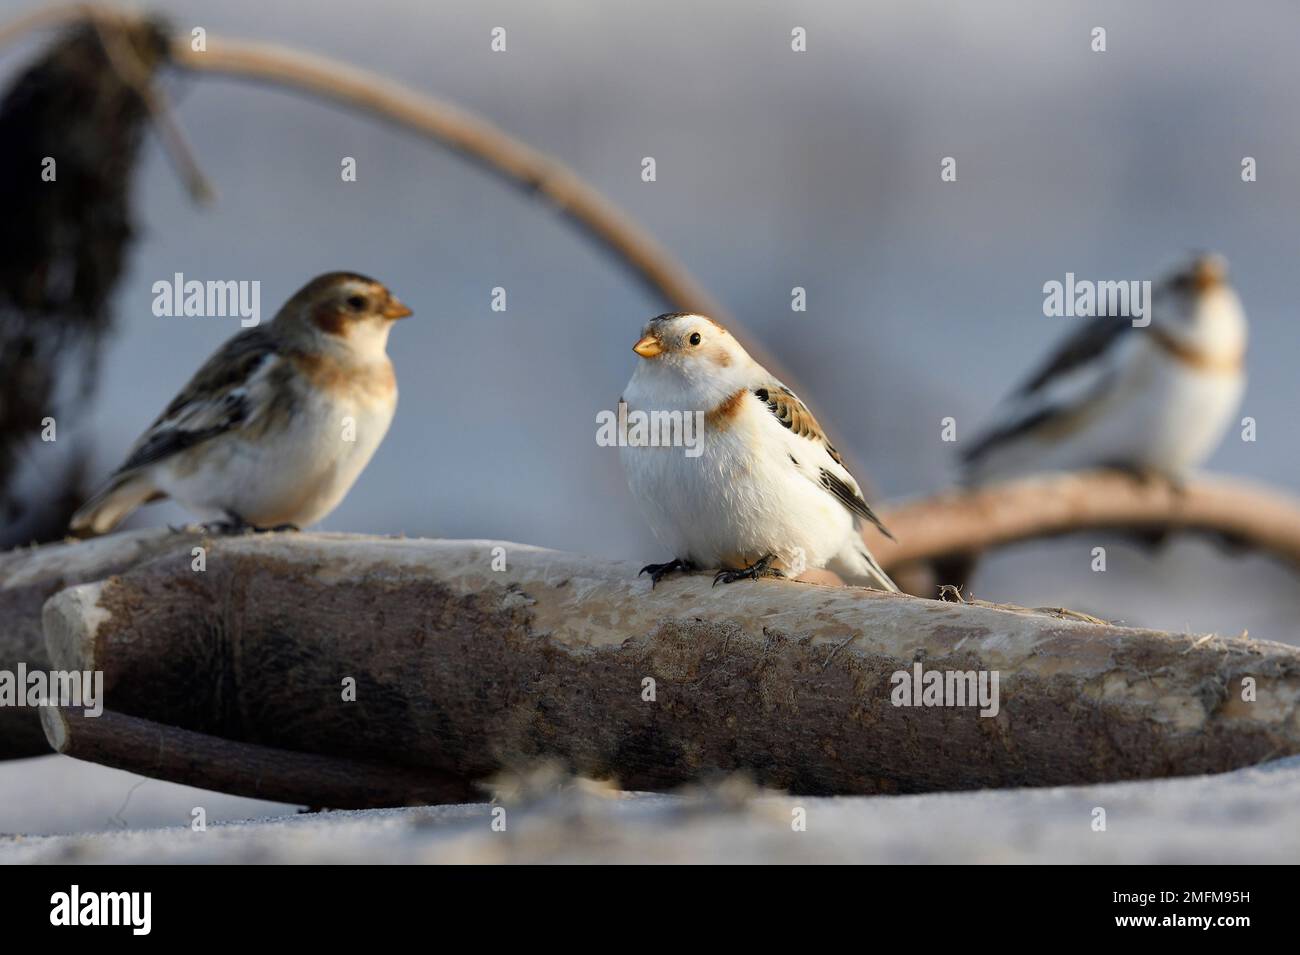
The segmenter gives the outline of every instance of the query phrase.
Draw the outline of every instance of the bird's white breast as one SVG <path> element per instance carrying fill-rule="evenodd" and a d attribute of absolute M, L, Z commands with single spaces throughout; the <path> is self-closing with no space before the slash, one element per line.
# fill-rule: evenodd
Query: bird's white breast
<path fill-rule="evenodd" d="M 746 566 L 767 554 L 777 555 L 784 563 L 819 567 L 841 550 L 854 525 L 851 514 L 825 490 L 796 470 L 789 455 L 802 455 L 810 467 L 821 447 L 786 430 L 756 396 L 746 392 L 736 413 L 724 421 L 706 422 L 701 455 L 689 458 L 680 447 L 624 447 L 620 451 L 632 494 L 660 542 L 676 557 L 690 560 L 703 567 Z M 632 410 L 687 410 L 680 398 L 635 375 L 623 396 Z"/>
<path fill-rule="evenodd" d="M 165 468 L 159 482 L 165 491 L 194 510 L 215 517 L 230 513 L 261 527 L 288 523 L 304 527 L 319 521 L 338 505 L 373 455 L 387 431 L 396 408 L 396 390 L 385 393 L 359 387 L 327 389 L 296 382 L 293 410 L 276 428 L 259 429 L 257 423 L 199 446 L 202 455 L 179 459 Z"/>
<path fill-rule="evenodd" d="M 1179 476 L 1203 462 L 1215 448 L 1232 419 L 1244 388 L 1244 373 L 1238 369 L 1198 367 L 1173 353 L 1146 330 L 1134 330 L 1117 357 L 1113 373 L 1100 380 L 1101 386 L 1054 422 L 994 450 L 979 466 L 976 478 L 982 482 L 1028 473 L 1082 469 L 1110 465 L 1123 465 Z"/>

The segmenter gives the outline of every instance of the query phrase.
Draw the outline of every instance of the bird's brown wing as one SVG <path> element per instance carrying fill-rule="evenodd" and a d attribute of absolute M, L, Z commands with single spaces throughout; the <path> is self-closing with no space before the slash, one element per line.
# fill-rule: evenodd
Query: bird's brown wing
<path fill-rule="evenodd" d="M 205 363 L 153 424 L 136 442 L 118 474 L 144 467 L 239 427 L 248 421 L 257 402 L 256 383 L 265 379 L 268 366 L 279 358 L 275 339 L 259 325 L 234 336 Z"/>
<path fill-rule="evenodd" d="M 816 481 L 853 514 L 873 524 L 886 536 L 893 539 L 891 534 L 864 499 L 856 482 L 843 463 L 842 457 L 829 440 L 810 410 L 796 395 L 780 382 L 773 381 L 752 391 L 784 427 L 797 435 L 817 444 L 830 459 L 830 466 L 816 465 Z M 796 461 L 794 466 L 802 468 L 802 464 Z"/>
<path fill-rule="evenodd" d="M 754 389 L 754 394 L 767 405 L 770 412 L 776 416 L 783 426 L 800 436 L 808 438 L 821 444 L 835 463 L 842 465 L 842 459 L 839 453 L 830 443 L 821 427 L 805 404 L 783 384 L 774 381 L 766 386 Z"/>

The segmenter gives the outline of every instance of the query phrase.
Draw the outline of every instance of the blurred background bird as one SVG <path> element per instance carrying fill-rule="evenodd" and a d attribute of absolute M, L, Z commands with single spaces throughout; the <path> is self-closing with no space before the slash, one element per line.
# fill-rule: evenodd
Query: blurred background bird
<path fill-rule="evenodd" d="M 379 282 L 356 273 L 336 272 L 315 277 L 282 307 L 272 322 L 240 332 L 208 360 L 138 442 L 105 486 L 73 516 L 70 530 L 77 535 L 104 534 L 142 503 L 169 497 L 202 516 L 216 518 L 226 530 L 295 528 L 313 524 L 334 509 L 361 473 L 389 428 L 397 403 L 397 381 L 385 348 L 393 322 L 412 313 Z"/>
<path fill-rule="evenodd" d="M 1237 411 L 1245 385 L 1246 319 L 1236 292 L 1227 284 L 1227 264 L 1219 255 L 1201 255 L 1153 287 L 1149 325 L 1137 326 L 1125 316 L 1098 316 L 1072 319 L 1084 323 L 1015 391 L 989 429 L 961 454 L 967 481 L 976 484 L 1037 472 L 1109 467 L 1180 480 L 1212 454 Z"/>

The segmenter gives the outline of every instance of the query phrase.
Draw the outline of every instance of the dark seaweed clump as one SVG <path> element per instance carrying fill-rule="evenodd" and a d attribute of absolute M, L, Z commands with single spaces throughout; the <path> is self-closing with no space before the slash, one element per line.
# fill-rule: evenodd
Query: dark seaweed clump
<path fill-rule="evenodd" d="M 40 455 L 41 419 L 75 411 L 93 390 L 101 347 L 112 324 L 110 305 L 134 233 L 130 204 L 130 184 L 149 113 L 138 83 L 150 80 L 167 55 L 167 35 L 161 22 L 135 20 L 77 26 L 57 40 L 13 82 L 0 103 L 0 338 L 0 547 L 60 536 L 81 491 L 75 469 L 51 478 L 42 501 L 19 501 L 12 485 L 23 457 Z M 104 35 L 113 38 L 117 61 L 132 60 L 131 81 L 119 73 L 103 46 Z M 42 180 L 45 157 L 55 159 L 56 181 Z M 31 463 L 44 478 L 39 459 Z"/>

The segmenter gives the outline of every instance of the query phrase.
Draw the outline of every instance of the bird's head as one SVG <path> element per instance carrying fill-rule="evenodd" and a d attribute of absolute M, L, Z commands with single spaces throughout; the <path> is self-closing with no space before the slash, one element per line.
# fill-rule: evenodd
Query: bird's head
<path fill-rule="evenodd" d="M 1213 303 L 1225 294 L 1231 295 L 1232 291 L 1228 281 L 1228 264 L 1222 256 L 1210 253 L 1195 254 L 1167 277 L 1161 290 L 1167 302 L 1173 305 L 1170 318 L 1176 322 L 1193 323 L 1205 302 Z"/>
<path fill-rule="evenodd" d="M 1167 329 L 1195 344 L 1205 347 L 1238 350 L 1244 347 L 1245 317 L 1239 300 L 1228 279 L 1228 266 L 1225 258 L 1218 254 L 1207 253 L 1195 255 L 1167 279 L 1162 290 L 1166 308 L 1157 307 L 1156 321 L 1164 324 Z"/>
<path fill-rule="evenodd" d="M 752 377 L 753 361 L 738 341 L 720 325 L 705 316 L 683 313 L 669 313 L 649 320 L 633 349 L 643 361 L 635 374 L 674 380 L 677 386 L 706 400 L 715 395 L 726 396 L 747 385 Z"/>
<path fill-rule="evenodd" d="M 1228 266 L 1224 256 L 1212 253 L 1203 253 L 1194 256 L 1170 276 L 1168 283 L 1170 290 L 1178 294 L 1188 297 L 1209 293 L 1227 284 Z"/>
<path fill-rule="evenodd" d="M 306 336 L 327 347 L 341 347 L 361 353 L 384 352 L 389 332 L 394 321 L 412 315 L 412 310 L 398 299 L 380 282 L 359 274 L 347 272 L 331 272 L 316 277 L 299 290 L 282 308 L 276 319 L 297 336 Z"/>

